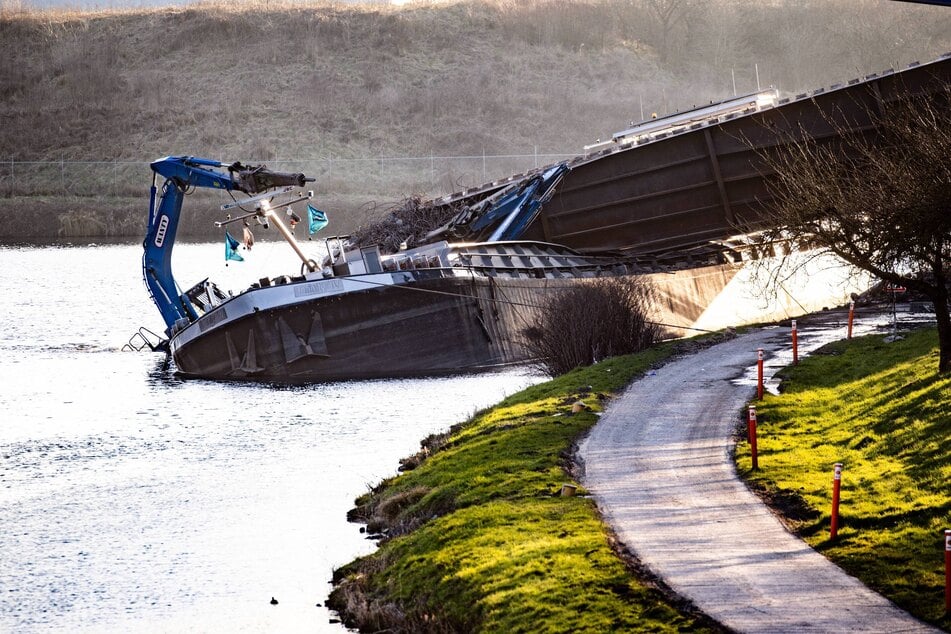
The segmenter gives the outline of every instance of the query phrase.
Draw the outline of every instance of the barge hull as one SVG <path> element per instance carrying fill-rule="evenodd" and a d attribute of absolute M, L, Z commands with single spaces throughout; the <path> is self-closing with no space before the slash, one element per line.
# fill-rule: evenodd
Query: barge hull
<path fill-rule="evenodd" d="M 289 304 L 279 300 L 269 307 L 265 293 L 293 293 L 295 285 L 307 282 L 290 282 L 281 287 L 251 290 L 240 296 L 247 304 L 246 314 L 231 318 L 226 324 L 188 338 L 188 328 L 170 341 L 176 365 L 183 375 L 215 379 L 267 381 L 290 383 L 463 373 L 533 361 L 530 352 L 522 343 L 524 330 L 544 318 L 542 306 L 560 290 L 590 282 L 592 278 L 509 278 L 464 274 L 452 268 L 395 273 L 392 285 L 365 280 L 363 288 Z M 765 270 L 775 271 L 779 263 L 762 261 L 723 264 L 641 275 L 654 288 L 655 302 L 650 318 L 661 325 L 668 336 L 681 336 L 746 324 L 785 319 L 847 302 L 850 294 L 868 288 L 868 280 L 856 277 L 854 271 L 812 258 L 807 268 L 800 266 L 784 283 L 782 293 L 767 293 L 771 285 L 756 282 Z M 229 310 L 230 301 L 215 310 Z M 349 278 L 359 285 L 361 275 Z M 210 314 L 189 328 L 197 328 Z"/>
<path fill-rule="evenodd" d="M 497 280 L 484 277 L 464 277 L 432 271 L 425 274 L 401 274 L 412 280 L 401 284 L 374 286 L 329 297 L 321 297 L 300 303 L 257 310 L 180 346 L 173 337 L 172 348 L 176 365 L 183 375 L 220 379 L 244 379 L 295 382 L 444 374 L 479 370 L 528 360 L 528 355 L 516 340 L 518 322 L 527 306 L 513 312 L 510 305 L 497 309 L 493 297 Z M 553 280 L 524 280 L 539 288 L 532 292 L 520 292 L 518 297 L 543 296 Z M 262 289 L 245 293 L 252 297 Z"/>

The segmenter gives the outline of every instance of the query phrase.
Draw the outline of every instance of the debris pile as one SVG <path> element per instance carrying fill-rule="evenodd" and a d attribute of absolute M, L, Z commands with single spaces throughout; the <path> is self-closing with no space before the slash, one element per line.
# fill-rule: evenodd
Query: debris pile
<path fill-rule="evenodd" d="M 424 203 L 419 196 L 413 196 L 405 199 L 397 205 L 385 211 L 383 216 L 380 220 L 362 225 L 352 234 L 351 243 L 360 246 L 379 245 L 383 253 L 394 253 L 403 248 L 411 248 L 423 244 L 428 233 L 442 226 L 458 214 L 459 208 L 452 205 L 435 206 L 430 203 Z"/>

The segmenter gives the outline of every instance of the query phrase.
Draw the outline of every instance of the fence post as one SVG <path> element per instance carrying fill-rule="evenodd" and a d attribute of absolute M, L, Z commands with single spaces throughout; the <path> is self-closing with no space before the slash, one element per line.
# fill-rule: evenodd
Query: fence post
<path fill-rule="evenodd" d="M 748 434 L 752 459 L 752 469 L 757 471 L 758 467 L 757 434 L 757 424 L 756 409 L 755 405 L 749 405 L 748 422 Z"/>
<path fill-rule="evenodd" d="M 764 393 L 764 350 L 760 347 L 757 352 L 757 397 L 762 402 Z"/>
<path fill-rule="evenodd" d="M 798 342 L 797 321 L 792 319 L 791 328 L 792 345 L 793 353 L 793 365 L 798 365 L 799 360 L 798 356 Z"/>
<path fill-rule="evenodd" d="M 850 302 L 848 315 L 847 338 L 849 340 L 851 340 L 853 335 L 853 325 L 854 317 L 855 301 Z"/>
<path fill-rule="evenodd" d="M 830 535 L 830 540 L 836 539 L 838 527 L 840 495 L 841 475 L 843 466 L 842 463 L 835 463 L 834 468 L 833 493 Z"/>
<path fill-rule="evenodd" d="M 951 615 L 951 530 L 944 530 L 945 542 L 945 611 L 946 615 Z"/>

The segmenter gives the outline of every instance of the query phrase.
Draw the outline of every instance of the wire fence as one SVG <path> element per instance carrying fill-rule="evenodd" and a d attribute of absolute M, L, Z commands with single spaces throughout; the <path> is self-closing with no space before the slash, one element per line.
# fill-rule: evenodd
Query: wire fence
<path fill-rule="evenodd" d="M 575 156 L 570 154 L 533 154 L 494 155 L 340 158 L 336 157 L 258 161 L 246 161 L 247 164 L 266 163 L 270 169 L 289 172 L 301 172 L 317 179 L 314 190 L 343 194 L 442 195 L 548 165 Z M 104 198 L 146 197 L 153 178 L 147 161 L 29 161 L 0 158 L 0 196 L 70 196 Z"/>

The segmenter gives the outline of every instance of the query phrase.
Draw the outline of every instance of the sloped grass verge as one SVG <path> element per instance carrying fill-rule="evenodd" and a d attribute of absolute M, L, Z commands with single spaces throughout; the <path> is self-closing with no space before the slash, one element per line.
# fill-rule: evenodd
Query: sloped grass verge
<path fill-rule="evenodd" d="M 638 354 L 615 358 L 526 389 L 443 435 L 427 438 L 420 454 L 403 463 L 413 469 L 385 482 L 358 500 L 350 519 L 368 521 L 368 529 L 386 534 L 378 551 L 337 570 L 329 605 L 340 613 L 348 625 L 367 631 L 444 632 L 461 631 L 522 632 L 690 631 L 716 629 L 704 619 L 673 606 L 660 591 L 635 578 L 612 547 L 612 541 L 592 501 L 568 473 L 573 443 L 595 423 L 605 401 L 637 376 L 683 347 L 667 343 Z M 578 486 L 578 496 L 561 497 L 563 483 Z M 585 404 L 581 412 L 571 412 L 578 400 Z"/>
<path fill-rule="evenodd" d="M 832 343 L 798 365 L 783 370 L 782 393 L 757 404 L 759 470 L 753 473 L 748 443 L 737 446 L 737 471 L 779 511 L 793 530 L 838 565 L 919 618 L 951 631 L 951 619 L 944 615 L 943 530 L 951 527 L 951 376 L 936 375 L 938 350 L 936 330 L 928 329 L 911 332 L 901 341 L 886 344 L 882 335 Z M 829 541 L 833 464 L 843 462 L 838 538 Z"/>

